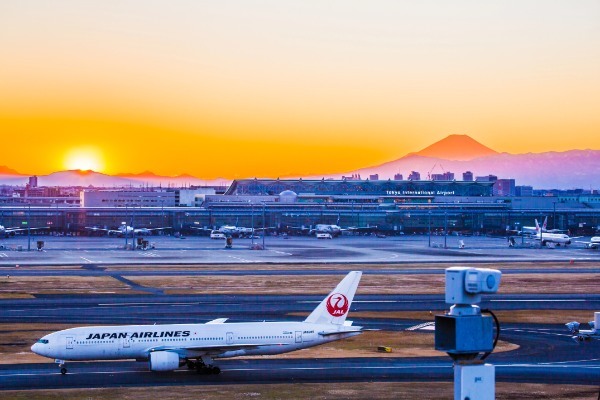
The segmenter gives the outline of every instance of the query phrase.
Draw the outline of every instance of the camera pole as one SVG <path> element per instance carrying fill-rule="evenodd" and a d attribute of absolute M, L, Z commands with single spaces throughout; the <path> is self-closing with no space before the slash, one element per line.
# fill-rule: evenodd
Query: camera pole
<path fill-rule="evenodd" d="M 499 323 L 494 316 L 497 327 L 496 339 L 493 338 L 492 316 L 482 316 L 480 307 L 476 304 L 481 303 L 481 293 L 496 293 L 499 287 L 502 272 L 492 269 L 460 267 L 447 268 L 445 274 L 446 281 L 445 296 L 446 303 L 453 304 L 448 315 L 435 315 L 435 349 L 446 352 L 454 361 L 454 400 L 493 400 L 495 396 L 495 367 L 484 362 L 485 358 L 492 352 L 497 342 L 499 331 Z"/>

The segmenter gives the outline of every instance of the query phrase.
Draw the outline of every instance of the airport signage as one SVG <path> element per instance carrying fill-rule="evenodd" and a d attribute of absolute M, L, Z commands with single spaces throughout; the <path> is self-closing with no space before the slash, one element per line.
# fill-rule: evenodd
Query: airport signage
<path fill-rule="evenodd" d="M 131 333 L 127 332 L 109 333 L 108 332 L 102 333 L 90 333 L 88 337 L 85 338 L 85 340 L 102 340 L 107 339 L 130 338 L 130 339 L 137 338 L 146 338 L 181 337 L 186 337 L 190 336 L 190 331 L 163 331 L 161 332 L 155 331 L 153 332 L 135 332 Z"/>
<path fill-rule="evenodd" d="M 415 195 L 424 196 L 422 195 L 431 196 L 442 196 L 455 195 L 455 191 L 445 191 L 441 190 L 435 191 L 419 190 L 415 191 L 413 190 L 393 191 L 389 190 L 385 192 L 388 195 Z"/>

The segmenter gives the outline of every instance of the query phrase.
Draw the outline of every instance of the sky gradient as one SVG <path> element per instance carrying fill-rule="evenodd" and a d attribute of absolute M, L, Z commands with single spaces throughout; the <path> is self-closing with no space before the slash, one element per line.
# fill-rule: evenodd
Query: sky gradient
<path fill-rule="evenodd" d="M 467 134 L 496 151 L 514 153 L 600 149 L 600 2 L 539 0 L 493 1 L 235 1 L 20 0 L 0 2 L 0 129 L 3 147 L 0 163 L 25 174 L 42 174 L 87 165 L 104 173 L 137 173 L 148 170 L 163 175 L 191 174 L 204 179 L 306 175 L 342 172 L 379 164 L 419 150 L 451 134 Z"/>

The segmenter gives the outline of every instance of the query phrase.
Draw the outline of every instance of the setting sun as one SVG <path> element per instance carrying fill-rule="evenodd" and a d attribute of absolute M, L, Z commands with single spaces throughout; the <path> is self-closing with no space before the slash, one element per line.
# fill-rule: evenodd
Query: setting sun
<path fill-rule="evenodd" d="M 78 149 L 73 149 L 65 156 L 65 167 L 70 170 L 92 170 L 98 172 L 102 171 L 104 167 L 103 164 L 101 155 L 97 149 L 93 148 L 76 148 Z"/>

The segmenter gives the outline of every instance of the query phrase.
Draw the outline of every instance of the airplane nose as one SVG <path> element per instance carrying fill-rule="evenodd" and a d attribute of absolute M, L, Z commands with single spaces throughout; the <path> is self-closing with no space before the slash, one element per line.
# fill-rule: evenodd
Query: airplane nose
<path fill-rule="evenodd" d="M 34 343 L 31 347 L 31 351 L 34 353 L 39 354 L 39 345 L 40 347 L 39 343 Z"/>

